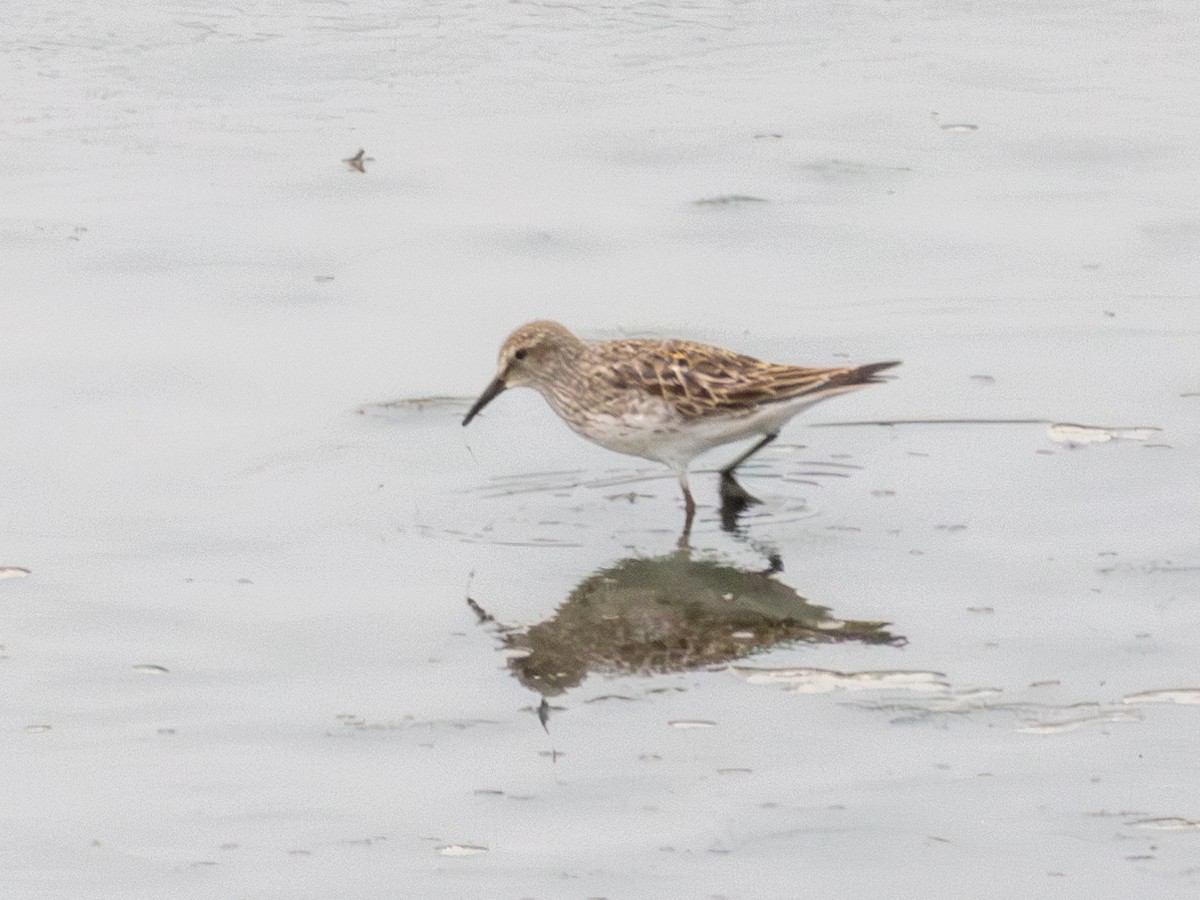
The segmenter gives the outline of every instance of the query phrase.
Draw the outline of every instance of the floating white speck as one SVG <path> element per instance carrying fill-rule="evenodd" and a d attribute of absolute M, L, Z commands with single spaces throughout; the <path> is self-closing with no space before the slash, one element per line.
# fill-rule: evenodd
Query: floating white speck
<path fill-rule="evenodd" d="M 877 671 L 844 672 L 813 668 L 785 668 L 773 669 L 750 667 L 732 667 L 733 671 L 753 684 L 779 684 L 799 693 L 825 693 L 839 690 L 856 691 L 897 689 L 924 692 L 941 692 L 950 690 L 942 673 L 926 671 L 881 670 Z"/>
<path fill-rule="evenodd" d="M 460 844 L 449 844 L 440 846 L 436 848 L 436 852 L 441 855 L 451 857 L 462 857 L 478 855 L 488 852 L 488 848 L 480 845 Z"/>
<path fill-rule="evenodd" d="M 940 125 L 940 128 L 945 131 L 957 133 L 967 133 L 976 131 L 979 126 L 969 123 L 948 123 Z"/>
<path fill-rule="evenodd" d="M 26 568 L 11 566 L 0 567 L 0 579 L 24 577 L 32 573 Z"/>
<path fill-rule="evenodd" d="M 1145 441 L 1162 430 L 1155 427 L 1141 427 L 1119 428 L 1080 425 L 1071 423 L 1053 423 L 1047 429 L 1049 438 L 1058 443 L 1079 445 L 1083 444 L 1107 442 L 1120 439 L 1125 440 Z"/>
<path fill-rule="evenodd" d="M 1163 689 L 1146 691 L 1128 695 L 1122 698 L 1122 702 L 1128 704 L 1157 703 L 1172 703 L 1184 705 L 1200 705 L 1200 688 L 1181 688 L 1177 689 Z"/>
<path fill-rule="evenodd" d="M 716 727 L 716 722 L 708 720 L 672 720 L 667 723 L 671 727 L 681 729 L 695 729 Z"/>

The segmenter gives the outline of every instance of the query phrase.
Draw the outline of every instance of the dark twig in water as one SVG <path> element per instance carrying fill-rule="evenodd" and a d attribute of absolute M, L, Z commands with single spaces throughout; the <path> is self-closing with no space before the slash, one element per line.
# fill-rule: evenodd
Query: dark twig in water
<path fill-rule="evenodd" d="M 468 595 L 465 599 L 468 606 L 478 617 L 480 624 L 483 624 L 495 622 L 495 618 L 478 604 L 473 598 Z"/>

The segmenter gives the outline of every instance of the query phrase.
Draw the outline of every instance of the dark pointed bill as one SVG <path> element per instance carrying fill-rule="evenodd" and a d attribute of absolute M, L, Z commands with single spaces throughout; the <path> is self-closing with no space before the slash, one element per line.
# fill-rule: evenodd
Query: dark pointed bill
<path fill-rule="evenodd" d="M 483 392 L 472 406 L 466 415 L 462 423 L 465 427 L 489 402 L 506 389 L 506 384 L 502 378 L 496 377 Z"/>

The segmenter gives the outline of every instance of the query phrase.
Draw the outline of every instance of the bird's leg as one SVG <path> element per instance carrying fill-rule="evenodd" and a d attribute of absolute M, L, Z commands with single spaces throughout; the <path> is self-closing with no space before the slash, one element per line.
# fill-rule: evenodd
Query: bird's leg
<path fill-rule="evenodd" d="M 679 548 L 686 548 L 689 542 L 690 534 L 696 511 L 696 505 L 688 484 L 686 467 L 676 471 L 685 502 L 685 518 L 684 527 L 678 542 Z"/>
<path fill-rule="evenodd" d="M 778 432 L 767 434 L 758 442 L 719 471 L 723 478 L 732 478 L 734 470 L 756 453 L 775 440 L 778 436 Z"/>
<path fill-rule="evenodd" d="M 768 434 L 721 470 L 720 490 L 723 515 L 727 509 L 734 520 L 746 507 L 761 502 L 748 492 L 738 483 L 733 474 L 735 469 L 760 450 L 776 439 L 778 432 Z"/>

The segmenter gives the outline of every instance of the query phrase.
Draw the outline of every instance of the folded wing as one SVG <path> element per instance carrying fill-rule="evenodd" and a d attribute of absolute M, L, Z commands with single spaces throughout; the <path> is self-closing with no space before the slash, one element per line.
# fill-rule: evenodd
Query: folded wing
<path fill-rule="evenodd" d="M 734 415 L 751 410 L 763 404 L 785 401 L 804 396 L 843 392 L 851 388 L 880 381 L 875 374 L 900 363 L 893 361 L 853 367 L 811 368 L 768 363 L 723 349 L 685 341 L 630 341 L 618 342 L 629 345 L 629 352 L 611 355 L 609 359 L 621 359 L 610 368 L 611 387 L 619 390 L 639 388 L 661 397 L 687 418 L 724 413 Z"/>

